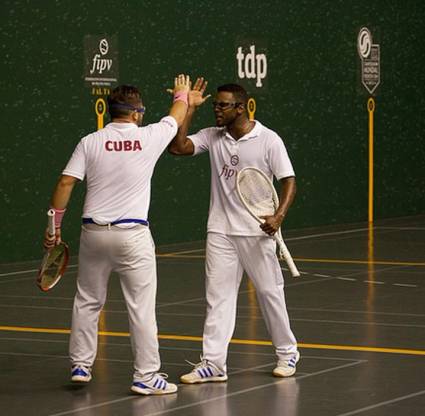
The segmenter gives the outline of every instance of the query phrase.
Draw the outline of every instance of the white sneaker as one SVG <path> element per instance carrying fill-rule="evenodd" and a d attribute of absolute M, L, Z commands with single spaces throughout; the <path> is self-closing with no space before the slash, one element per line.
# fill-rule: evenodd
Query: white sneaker
<path fill-rule="evenodd" d="M 146 380 L 137 381 L 136 379 L 131 386 L 131 391 L 139 394 L 146 395 L 159 395 L 175 393 L 177 391 L 177 387 L 175 384 L 169 383 L 165 380 L 168 378 L 168 375 L 164 373 L 155 373 L 150 379 Z"/>
<path fill-rule="evenodd" d="M 203 359 L 199 364 L 188 363 L 194 365 L 194 369 L 189 373 L 181 376 L 180 379 L 181 382 L 187 384 L 203 383 L 208 382 L 222 382 L 227 381 L 228 378 L 226 374 L 220 370 L 214 364 L 210 362 L 205 359 Z"/>
<path fill-rule="evenodd" d="M 296 373 L 296 365 L 300 358 L 300 353 L 297 351 L 295 355 L 284 361 L 278 361 L 277 367 L 273 370 L 273 375 L 277 377 L 289 377 Z"/>
<path fill-rule="evenodd" d="M 78 382 L 89 383 L 92 378 L 91 372 L 91 368 L 81 365 L 73 365 L 71 368 L 71 381 L 74 382 Z"/>

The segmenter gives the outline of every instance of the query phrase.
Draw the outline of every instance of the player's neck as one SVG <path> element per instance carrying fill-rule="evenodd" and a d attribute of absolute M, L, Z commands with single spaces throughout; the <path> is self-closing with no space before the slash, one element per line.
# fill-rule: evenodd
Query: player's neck
<path fill-rule="evenodd" d="M 128 118 L 113 118 L 111 121 L 111 122 L 116 123 L 132 123 L 136 124 L 132 119 Z"/>
<path fill-rule="evenodd" d="M 249 133 L 255 126 L 255 122 L 254 121 L 250 121 L 248 118 L 244 117 L 239 117 L 232 123 L 227 126 L 228 131 L 231 136 L 236 140 L 238 140 L 242 137 Z"/>

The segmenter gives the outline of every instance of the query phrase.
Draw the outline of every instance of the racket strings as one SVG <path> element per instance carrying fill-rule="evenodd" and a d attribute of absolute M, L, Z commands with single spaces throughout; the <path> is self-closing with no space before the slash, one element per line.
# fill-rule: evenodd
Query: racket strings
<path fill-rule="evenodd" d="M 41 275 L 41 286 L 48 287 L 60 277 L 60 273 L 66 261 L 66 256 L 64 251 L 59 248 L 54 247 L 49 254 L 47 263 L 43 269 Z"/>
<path fill-rule="evenodd" d="M 268 183 L 262 176 L 257 174 L 254 172 L 246 173 L 239 178 L 239 188 L 241 195 L 249 206 L 258 216 L 263 215 L 273 215 L 276 208 L 273 196 L 273 192 Z"/>

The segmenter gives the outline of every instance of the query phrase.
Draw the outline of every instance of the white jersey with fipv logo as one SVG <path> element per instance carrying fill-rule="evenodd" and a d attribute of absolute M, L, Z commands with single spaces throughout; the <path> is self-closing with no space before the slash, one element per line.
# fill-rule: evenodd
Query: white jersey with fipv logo
<path fill-rule="evenodd" d="M 282 139 L 273 131 L 256 121 L 255 127 L 249 133 L 237 140 L 230 135 L 225 127 L 213 127 L 204 129 L 195 134 L 187 137 L 194 143 L 195 155 L 209 150 L 211 167 L 211 192 L 208 225 L 208 232 L 216 232 L 230 235 L 251 236 L 263 236 L 264 232 L 259 228 L 259 224 L 247 211 L 242 204 L 238 196 L 236 186 L 236 176 L 238 171 L 246 167 L 254 167 L 263 171 L 271 180 L 274 176 L 278 179 L 295 176 L 294 171 Z"/>
<path fill-rule="evenodd" d="M 105 128 L 84 137 L 77 146 L 63 173 L 83 180 L 86 176 L 87 182 L 87 189 L 83 212 L 83 218 L 91 218 L 98 224 L 106 224 L 123 219 L 140 219 L 147 220 L 150 200 L 151 179 L 155 165 L 160 156 L 177 132 L 177 123 L 173 117 L 167 116 L 157 123 L 140 128 L 133 123 L 110 123 Z M 125 228 L 135 224 L 119 224 Z"/>

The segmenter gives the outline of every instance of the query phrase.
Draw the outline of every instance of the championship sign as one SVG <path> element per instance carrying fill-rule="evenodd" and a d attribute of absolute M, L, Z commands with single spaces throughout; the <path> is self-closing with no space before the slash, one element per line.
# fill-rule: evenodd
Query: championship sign
<path fill-rule="evenodd" d="M 361 60 L 361 73 L 362 83 L 369 93 L 372 95 L 380 83 L 380 48 L 379 44 L 373 44 L 371 33 L 368 28 L 364 27 L 360 29 L 357 40 L 357 48 L 359 56 Z"/>

